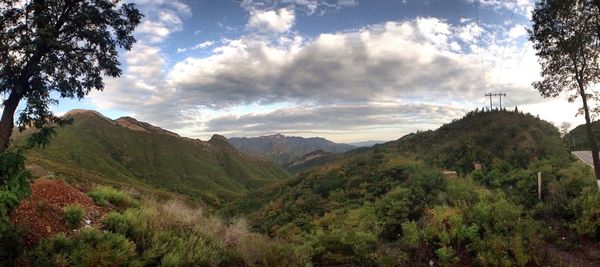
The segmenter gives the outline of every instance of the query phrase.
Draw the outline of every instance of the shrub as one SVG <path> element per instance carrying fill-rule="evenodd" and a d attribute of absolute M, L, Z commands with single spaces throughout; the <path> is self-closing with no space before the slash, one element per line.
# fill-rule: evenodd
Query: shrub
<path fill-rule="evenodd" d="M 63 209 L 64 213 L 64 218 L 66 222 L 72 230 L 73 229 L 78 228 L 84 216 L 84 210 L 82 207 L 75 205 L 70 205 L 72 206 L 68 206 Z"/>
<path fill-rule="evenodd" d="M 597 191 L 597 188 L 591 187 L 585 190 L 581 195 L 574 200 L 572 204 L 576 214 L 577 214 L 575 223 L 573 224 L 573 228 L 580 234 L 598 238 L 600 237 L 600 195 Z"/>
<path fill-rule="evenodd" d="M 24 249 L 24 243 L 23 241 L 26 233 L 25 229 L 17 228 L 5 220 L 0 220 L 0 266 L 12 266 L 16 265 L 14 261 L 21 255 Z"/>
<path fill-rule="evenodd" d="M 77 235 L 70 239 L 61 234 L 52 237 L 41 242 L 39 246 L 29 253 L 28 257 L 32 266 L 140 266 L 141 264 L 136 259 L 136 252 L 134 244 L 121 235 L 108 232 L 104 233 L 98 230 L 89 228 L 90 229 L 84 229 Z"/>
<path fill-rule="evenodd" d="M 129 221 L 123 214 L 116 212 L 111 212 L 103 219 L 102 223 L 105 229 L 114 233 L 122 234 L 126 236 L 131 236 L 132 227 Z"/>
<path fill-rule="evenodd" d="M 118 190 L 111 187 L 105 186 L 99 186 L 86 194 L 93 199 L 96 204 L 103 206 L 107 206 L 111 204 L 119 208 L 123 208 L 134 207 L 139 206 L 139 202 L 128 195 L 124 192 Z"/>
<path fill-rule="evenodd" d="M 8 217 L 8 215 L 13 209 L 17 207 L 19 203 L 19 199 L 17 195 L 11 192 L 7 191 L 0 191 L 0 219 L 4 219 Z"/>

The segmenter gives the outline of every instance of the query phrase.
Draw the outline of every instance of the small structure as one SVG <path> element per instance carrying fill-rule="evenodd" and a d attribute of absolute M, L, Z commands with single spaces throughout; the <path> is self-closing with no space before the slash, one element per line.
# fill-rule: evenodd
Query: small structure
<path fill-rule="evenodd" d="M 473 162 L 473 167 L 475 171 L 483 170 L 482 169 L 482 164 L 475 162 L 474 164 Z"/>

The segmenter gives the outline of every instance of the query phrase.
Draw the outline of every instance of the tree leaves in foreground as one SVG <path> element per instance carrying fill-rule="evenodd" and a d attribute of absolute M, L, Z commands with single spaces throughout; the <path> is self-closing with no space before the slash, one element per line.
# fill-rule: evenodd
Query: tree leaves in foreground
<path fill-rule="evenodd" d="M 55 96 L 63 98 L 84 98 L 91 90 L 104 90 L 103 76 L 118 77 L 122 72 L 118 58 L 119 48 L 130 50 L 135 42 L 133 32 L 143 16 L 133 4 L 110 0 L 34 0 L 28 1 L 0 0 L 0 93 L 8 97 L 3 102 L 3 110 L 0 122 L 0 152 L 6 151 L 12 131 L 15 113 L 20 102 L 24 100 L 27 104 L 18 117 L 18 124 L 21 129 L 28 127 L 44 128 L 51 122 L 61 121 L 53 116 L 47 106 L 57 103 Z"/>
<path fill-rule="evenodd" d="M 600 107 L 591 107 L 593 102 L 600 100 L 600 94 L 592 87 L 600 81 L 600 69 L 597 31 L 600 26 L 600 9 L 591 1 L 553 0 L 544 0 L 537 2 L 532 17 L 533 27 L 530 31 L 530 39 L 533 43 L 542 68 L 542 80 L 532 84 L 544 97 L 556 97 L 563 93 L 567 93 L 570 103 L 581 97 L 582 107 L 581 111 L 584 115 L 586 120 L 587 133 L 592 153 L 596 179 L 600 180 L 600 158 L 598 154 L 598 147 L 593 134 L 591 123 L 592 118 L 591 111 L 598 112 Z"/>

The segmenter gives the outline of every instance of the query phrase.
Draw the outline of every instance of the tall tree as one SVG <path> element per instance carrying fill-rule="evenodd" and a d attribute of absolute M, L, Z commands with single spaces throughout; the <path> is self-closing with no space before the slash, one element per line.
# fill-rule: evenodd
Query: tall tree
<path fill-rule="evenodd" d="M 598 107 L 591 107 L 600 97 L 598 91 L 594 89 L 593 85 L 597 84 L 600 79 L 600 74 L 598 42 L 598 31 L 600 11 L 596 5 L 596 1 L 584 0 L 542 0 L 537 3 L 533 12 L 533 26 L 530 30 L 530 39 L 533 43 L 542 68 L 542 80 L 534 83 L 533 86 L 545 97 L 555 97 L 564 92 L 568 95 L 568 100 L 572 102 L 581 97 L 582 107 L 579 112 L 585 115 L 587 133 L 592 152 L 595 174 L 600 189 L 600 158 L 598 154 L 598 146 L 592 130 L 592 118 L 591 111 L 598 111 Z"/>
<path fill-rule="evenodd" d="M 568 134 L 571 127 L 571 124 L 568 122 L 563 122 L 560 127 L 561 138 L 562 137 L 564 137 Z"/>
<path fill-rule="evenodd" d="M 51 112 L 48 106 L 58 101 L 53 96 L 64 98 L 84 98 L 91 90 L 104 90 L 103 76 L 118 77 L 122 72 L 118 58 L 119 49 L 130 50 L 135 41 L 133 31 L 140 22 L 142 15 L 134 4 L 123 3 L 119 0 L 0 0 L 0 92 L 3 96 L 3 109 L 0 121 L 0 153 L 6 151 L 14 126 L 16 109 L 21 101 L 25 101 L 26 105 L 19 115 L 17 122 L 19 127 L 32 126 L 44 129 L 48 123 L 59 121 Z"/>

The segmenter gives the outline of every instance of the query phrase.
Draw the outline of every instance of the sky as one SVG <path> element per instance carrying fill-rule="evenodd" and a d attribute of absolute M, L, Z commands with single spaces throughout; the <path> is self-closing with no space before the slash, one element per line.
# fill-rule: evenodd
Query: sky
<path fill-rule="evenodd" d="M 92 93 L 83 100 L 63 100 L 51 109 L 59 115 L 76 108 L 97 110 L 112 118 L 131 116 L 188 137 L 206 140 L 214 133 L 229 137 L 267 135 L 277 133 L 304 137 L 319 136 L 338 142 L 354 142 L 370 140 L 394 140 L 414 131 L 434 129 L 477 108 L 489 107 L 488 93 L 507 93 L 503 103 L 505 107 L 532 113 L 559 126 L 564 120 L 575 125 L 583 122 L 582 116 L 576 117 L 577 105 L 568 103 L 565 97 L 545 100 L 530 84 L 539 79 L 540 66 L 526 34 L 535 0 L 127 0 L 136 3 L 145 16 L 135 35 L 138 41 L 130 51 L 121 51 L 123 74 L 120 78 L 105 78 L 105 91 Z M 499 105 L 497 97 L 492 104 Z"/>

